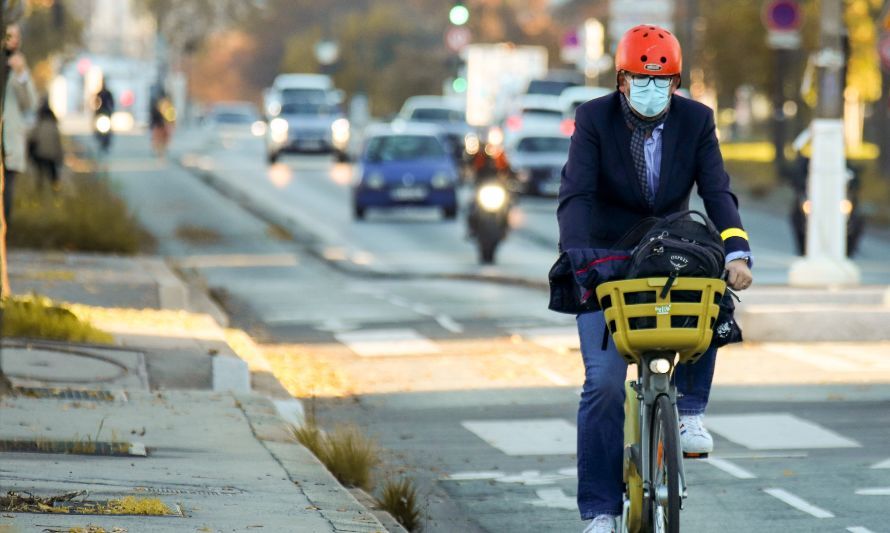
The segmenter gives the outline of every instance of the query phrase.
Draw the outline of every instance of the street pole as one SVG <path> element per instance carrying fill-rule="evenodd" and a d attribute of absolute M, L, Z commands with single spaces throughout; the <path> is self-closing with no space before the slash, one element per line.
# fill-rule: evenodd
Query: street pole
<path fill-rule="evenodd" d="M 781 176 L 786 170 L 786 162 L 784 150 L 786 135 L 786 118 L 784 109 L 785 99 L 785 87 L 784 80 L 788 73 L 790 50 L 783 48 L 774 48 L 773 53 L 774 66 L 773 77 L 773 110 L 772 137 L 775 153 L 774 163 L 777 174 Z"/>
<path fill-rule="evenodd" d="M 890 180 L 890 69 L 884 69 L 882 73 L 882 97 L 877 107 L 876 112 L 878 120 L 878 125 L 880 153 L 880 166 L 882 177 L 887 180 Z"/>
<path fill-rule="evenodd" d="M 816 63 L 819 70 L 818 103 L 816 118 L 812 124 L 813 142 L 807 191 L 812 208 L 807 220 L 806 257 L 795 262 L 790 269 L 789 281 L 792 286 L 854 285 L 860 282 L 859 270 L 846 256 L 846 217 L 841 208 L 842 202 L 846 197 L 847 178 L 846 173 L 843 114 L 844 70 L 842 0 L 822 0 L 820 17 L 821 37 Z"/>

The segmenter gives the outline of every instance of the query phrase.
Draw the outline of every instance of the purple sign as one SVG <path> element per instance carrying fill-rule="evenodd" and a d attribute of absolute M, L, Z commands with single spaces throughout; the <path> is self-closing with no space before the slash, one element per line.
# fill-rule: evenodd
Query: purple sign
<path fill-rule="evenodd" d="M 802 21 L 802 15 L 801 10 L 796 0 L 772 0 L 765 4 L 762 17 L 764 25 L 770 30 L 779 31 L 794 31 L 800 28 Z"/>

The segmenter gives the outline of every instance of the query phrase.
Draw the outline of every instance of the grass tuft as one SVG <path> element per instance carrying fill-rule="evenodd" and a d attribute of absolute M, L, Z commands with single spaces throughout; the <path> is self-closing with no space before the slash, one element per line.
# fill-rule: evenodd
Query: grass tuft
<path fill-rule="evenodd" d="M 140 226 L 121 198 L 115 193 L 107 182 L 92 175 L 75 175 L 58 191 L 37 185 L 33 176 L 24 174 L 16 178 L 14 204 L 8 236 L 10 246 L 15 248 L 132 254 L 153 247 L 153 240 Z"/>
<path fill-rule="evenodd" d="M 112 344 L 114 339 L 111 335 L 94 327 L 90 323 L 80 319 L 66 307 L 55 303 L 48 299 L 34 295 L 22 297 L 11 297 L 0 300 L 0 309 L 2 313 L 2 336 L 102 344 Z"/>
<path fill-rule="evenodd" d="M 371 471 L 380 463 L 379 451 L 376 443 L 355 426 L 340 426 L 328 435 L 320 429 L 314 416 L 310 413 L 303 426 L 293 429 L 294 437 L 320 460 L 337 479 L 346 486 L 357 487 L 370 490 L 372 483 Z"/>
<path fill-rule="evenodd" d="M 420 531 L 421 527 L 421 514 L 418 504 L 417 492 L 413 482 L 407 478 L 402 478 L 396 481 L 390 479 L 385 482 L 380 496 L 377 500 L 379 506 L 391 515 L 406 529 L 411 532 Z"/>

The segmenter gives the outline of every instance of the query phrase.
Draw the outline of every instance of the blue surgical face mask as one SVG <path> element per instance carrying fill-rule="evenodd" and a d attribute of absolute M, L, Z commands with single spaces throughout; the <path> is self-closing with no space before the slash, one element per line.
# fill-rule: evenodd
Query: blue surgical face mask
<path fill-rule="evenodd" d="M 642 116 L 650 118 L 655 117 L 664 112 L 668 104 L 670 97 L 670 87 L 659 88 L 652 81 L 644 87 L 640 87 L 630 83 L 630 94 L 629 101 L 633 109 Z"/>

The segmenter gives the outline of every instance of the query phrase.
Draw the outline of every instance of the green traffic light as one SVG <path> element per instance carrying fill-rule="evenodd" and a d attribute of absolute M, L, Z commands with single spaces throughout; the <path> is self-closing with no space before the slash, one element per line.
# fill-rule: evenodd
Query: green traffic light
<path fill-rule="evenodd" d="M 460 26 L 465 24 L 468 20 L 470 15 L 468 9 L 465 5 L 461 4 L 457 4 L 450 10 L 449 15 L 449 19 L 452 24 L 456 26 Z"/>
<path fill-rule="evenodd" d="M 467 79 L 463 77 L 459 77 L 455 79 L 452 84 L 452 87 L 455 93 L 462 93 L 466 92 L 468 84 Z"/>

